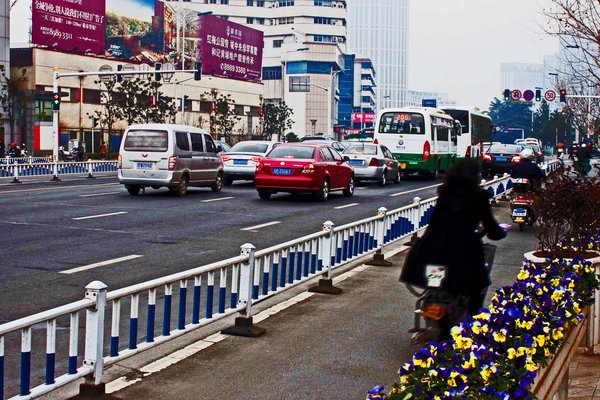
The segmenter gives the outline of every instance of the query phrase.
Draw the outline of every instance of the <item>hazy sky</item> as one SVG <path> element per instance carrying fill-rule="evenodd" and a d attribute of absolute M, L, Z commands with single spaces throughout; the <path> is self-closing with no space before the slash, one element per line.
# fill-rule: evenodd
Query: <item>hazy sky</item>
<path fill-rule="evenodd" d="M 409 69 L 409 86 L 410 90 L 447 92 L 451 98 L 464 105 L 476 105 L 485 110 L 494 96 L 500 96 L 500 64 L 507 62 L 543 63 L 543 55 L 558 52 L 558 41 L 543 34 L 544 19 L 541 14 L 541 8 L 549 5 L 550 0 L 410 0 Z M 11 38 L 13 42 L 27 42 L 27 24 L 21 23 L 30 16 L 29 7 L 32 1 L 20 0 L 11 13 Z M 145 3 L 149 0 L 128 0 Z"/>
<path fill-rule="evenodd" d="M 460 105 L 474 105 L 486 110 L 492 98 L 501 96 L 500 63 L 517 62 L 542 64 L 544 55 L 556 53 L 558 49 L 558 40 L 542 33 L 547 20 L 541 15 L 542 8 L 549 6 L 551 0 L 410 0 L 409 69 L 409 86 L 410 90 L 447 92 Z"/>

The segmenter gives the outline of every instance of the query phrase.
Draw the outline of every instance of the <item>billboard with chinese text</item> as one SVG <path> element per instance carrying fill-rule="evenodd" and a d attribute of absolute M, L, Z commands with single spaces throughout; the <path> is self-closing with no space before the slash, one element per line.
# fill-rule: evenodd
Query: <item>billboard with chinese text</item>
<path fill-rule="evenodd" d="M 263 32 L 211 15 L 200 15 L 197 33 L 198 37 L 197 58 L 202 64 L 202 70 L 203 74 L 253 81 L 259 81 L 261 77 L 262 67 L 263 39 Z"/>
<path fill-rule="evenodd" d="M 32 43 L 72 52 L 85 53 L 104 54 L 106 22 L 105 9 L 105 0 L 32 0 Z"/>

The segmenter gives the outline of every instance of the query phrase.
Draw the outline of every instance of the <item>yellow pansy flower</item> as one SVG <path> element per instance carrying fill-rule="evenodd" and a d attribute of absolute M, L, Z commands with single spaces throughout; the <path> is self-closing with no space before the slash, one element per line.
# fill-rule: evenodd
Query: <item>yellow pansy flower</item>
<path fill-rule="evenodd" d="M 498 331 L 493 332 L 493 337 L 495 341 L 501 343 L 506 341 L 506 336 L 507 332 L 506 329 L 501 329 Z"/>
<path fill-rule="evenodd" d="M 529 276 L 529 275 L 528 271 L 524 270 L 521 270 L 517 277 L 520 280 L 524 280 L 528 278 Z"/>

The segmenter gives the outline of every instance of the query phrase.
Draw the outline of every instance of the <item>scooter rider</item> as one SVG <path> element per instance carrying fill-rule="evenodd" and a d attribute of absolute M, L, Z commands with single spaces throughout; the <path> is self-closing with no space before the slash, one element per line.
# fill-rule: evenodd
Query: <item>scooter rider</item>
<path fill-rule="evenodd" d="M 534 151 L 530 148 L 524 148 L 520 154 L 522 160 L 511 170 L 511 177 L 516 179 L 520 178 L 530 180 L 532 191 L 537 191 L 541 188 L 541 184 L 545 176 L 544 172 L 539 167 L 533 160 L 535 159 Z"/>

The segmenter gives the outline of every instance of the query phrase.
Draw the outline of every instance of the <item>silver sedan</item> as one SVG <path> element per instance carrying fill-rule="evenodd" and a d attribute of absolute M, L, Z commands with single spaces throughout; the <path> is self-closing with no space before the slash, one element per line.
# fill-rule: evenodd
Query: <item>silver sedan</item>
<path fill-rule="evenodd" d="M 254 180 L 257 162 L 262 157 L 279 144 L 279 142 L 264 141 L 258 140 L 240 141 L 232 147 L 230 151 L 221 155 L 224 167 L 224 181 L 225 185 L 231 185 L 234 180 Z"/>
<path fill-rule="evenodd" d="M 343 151 L 343 155 L 349 158 L 348 163 L 354 168 L 356 181 L 365 180 L 375 180 L 382 186 L 391 181 L 395 183 L 400 183 L 401 171 L 398 161 L 395 160 L 389 149 L 385 146 L 378 144 L 360 142 L 358 143 L 352 143 Z"/>

